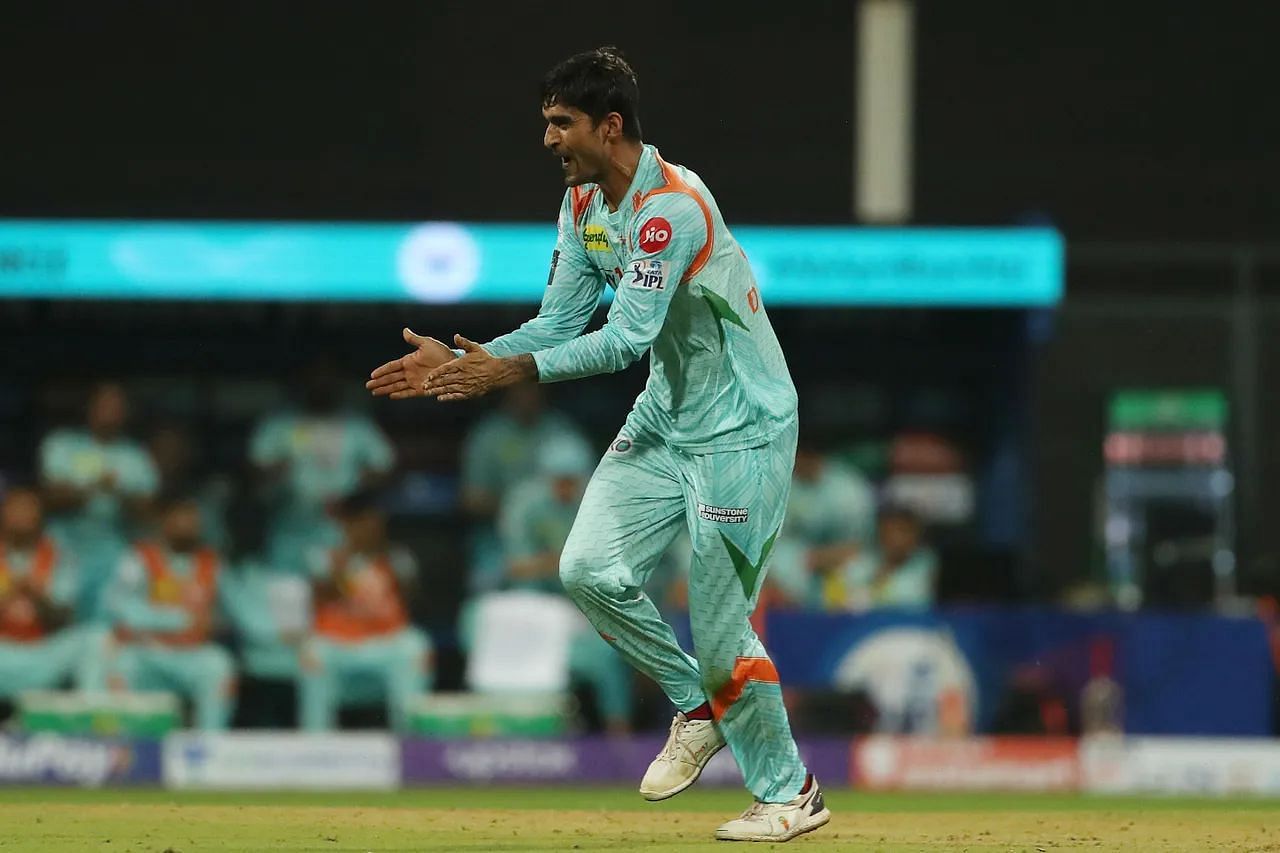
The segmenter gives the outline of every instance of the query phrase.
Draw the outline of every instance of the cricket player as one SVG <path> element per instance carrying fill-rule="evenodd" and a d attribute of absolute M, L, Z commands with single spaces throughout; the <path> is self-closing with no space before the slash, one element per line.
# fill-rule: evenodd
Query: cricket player
<path fill-rule="evenodd" d="M 531 589 L 560 594 L 563 590 L 557 575 L 561 555 L 577 514 L 594 459 L 586 444 L 571 434 L 552 439 L 540 449 L 538 464 L 540 474 L 514 487 L 503 502 L 499 515 L 499 528 L 509 563 L 506 584 L 508 589 Z M 630 730 L 632 690 L 630 670 L 605 640 L 585 624 L 571 639 L 569 653 L 570 680 L 588 685 L 608 732 L 622 735 Z"/>
<path fill-rule="evenodd" d="M 300 723 L 305 731 L 324 731 L 334 728 L 339 707 L 355 676 L 376 679 L 386 700 L 389 720 L 396 730 L 407 730 L 409 701 L 430 689 L 433 655 L 430 639 L 409 621 L 407 588 L 416 582 L 417 564 L 410 552 L 388 541 L 385 517 L 367 494 L 358 494 L 345 500 L 338 509 L 345 537 L 338 547 L 317 552 L 312 569 L 315 609 L 312 635 L 302 644 L 299 680 Z"/>
<path fill-rule="evenodd" d="M 211 635 L 219 599 L 218 576 L 223 560 L 202 542 L 200 505 L 191 498 L 168 498 L 161 503 L 159 540 L 138 542 L 122 557 L 107 598 L 108 614 L 113 618 L 118 648 L 112 666 L 113 678 L 136 690 L 167 689 L 189 696 L 194 703 L 197 728 L 208 731 L 224 730 L 229 722 L 235 694 L 235 675 L 232 660 L 226 650 L 212 642 Z"/>
<path fill-rule="evenodd" d="M 876 501 L 874 489 L 861 475 L 822 454 L 815 445 L 813 436 L 800 437 L 784 533 L 776 547 L 770 581 L 785 601 L 795 606 L 840 610 L 846 607 L 843 577 L 846 565 L 868 549 L 874 540 Z"/>
<path fill-rule="evenodd" d="M 75 565 L 62 547 L 44 532 L 41 500 L 35 489 L 11 488 L 0 502 L 0 697 L 14 698 L 24 690 L 57 688 L 70 675 L 81 690 L 102 690 L 106 687 L 105 666 L 109 640 L 106 628 L 96 624 L 71 625 L 78 584 Z"/>
<path fill-rule="evenodd" d="M 373 421 L 361 414 L 345 410 L 330 366 L 324 361 L 309 366 L 304 377 L 301 408 L 269 414 L 257 427 L 251 440 L 250 457 L 267 482 L 274 483 L 273 512 L 268 531 L 268 557 L 274 570 L 308 574 L 311 551 L 339 545 L 342 531 L 329 512 L 333 504 L 359 491 L 376 487 L 394 465 L 394 450 L 384 433 Z"/>
<path fill-rule="evenodd" d="M 465 400 L 520 382 L 556 382 L 619 371 L 650 353 L 650 380 L 592 476 L 560 561 L 560 581 L 597 630 L 635 667 L 656 680 L 678 709 L 666 745 L 640 783 L 642 797 L 661 801 L 692 785 L 713 753 L 728 743 L 756 801 L 740 817 L 721 826 L 715 836 L 723 840 L 784 842 L 829 822 L 820 786 L 802 762 L 791 734 L 775 667 L 749 624 L 772 547 L 785 514 L 797 439 L 796 393 L 744 253 L 728 230 L 708 189 L 690 169 L 669 163 L 641 140 L 636 76 L 616 51 L 604 48 L 576 55 L 552 69 L 543 80 L 544 145 L 559 159 L 566 185 L 549 280 L 538 315 L 513 332 L 481 345 L 456 335 L 457 351 L 405 329 L 404 337 L 416 350 L 375 370 L 366 387 L 395 399 L 424 395 L 443 401 Z M 693 542 L 688 595 L 696 660 L 685 653 L 641 586 L 668 545 L 686 523 Z M 581 334 L 607 285 L 615 290 L 607 321 L 598 331 Z"/>
<path fill-rule="evenodd" d="M 146 517 L 149 501 L 158 489 L 158 475 L 146 449 L 126 436 L 125 429 L 130 416 L 129 401 L 122 387 L 112 382 L 96 385 L 88 401 L 85 429 L 58 429 L 44 439 L 40 448 L 40 472 L 51 533 L 75 556 L 79 581 L 76 608 L 78 622 L 102 619 L 102 595 L 138 523 Z"/>

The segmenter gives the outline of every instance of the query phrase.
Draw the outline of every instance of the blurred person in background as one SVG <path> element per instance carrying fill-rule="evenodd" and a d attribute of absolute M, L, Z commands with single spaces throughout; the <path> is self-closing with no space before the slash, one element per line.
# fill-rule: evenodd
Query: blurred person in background
<path fill-rule="evenodd" d="M 219 573 L 223 567 L 222 557 L 203 542 L 199 504 L 187 495 L 166 496 L 160 503 L 158 539 L 138 542 L 122 558 L 107 597 L 108 612 L 113 621 L 118 645 L 112 663 L 112 683 L 135 690 L 170 690 L 192 700 L 197 728 L 208 731 L 225 730 L 230 718 L 236 686 L 231 655 L 212 641 L 219 602 Z"/>
<path fill-rule="evenodd" d="M 315 554 L 313 564 L 314 619 L 310 636 L 302 644 L 299 689 L 301 727 L 310 732 L 334 728 L 338 706 L 346 700 L 366 698 L 353 685 L 375 681 L 385 698 L 392 727 L 405 731 L 409 701 L 429 690 L 433 672 L 432 645 L 425 633 L 409 622 L 409 602 L 417 580 L 417 563 L 409 551 L 388 541 L 385 516 L 369 494 L 357 494 L 340 504 L 339 512 L 344 538 L 338 546 Z"/>
<path fill-rule="evenodd" d="M 801 607 L 839 609 L 844 605 L 841 577 L 846 566 L 869 547 L 874 538 L 876 521 L 876 499 L 873 487 L 860 473 L 828 458 L 810 435 L 798 445 L 790 498 L 770 577 L 770 586 L 778 602 Z"/>
<path fill-rule="evenodd" d="M 40 448 L 40 473 L 51 530 L 76 559 L 80 581 L 76 610 L 79 619 L 98 619 L 101 615 L 102 593 L 122 552 L 134 536 L 137 524 L 145 519 L 150 499 L 157 492 L 158 476 L 152 460 L 144 448 L 123 434 L 130 415 L 128 399 L 121 385 L 103 382 L 92 390 L 88 403 L 85 429 L 59 429 L 45 438 Z"/>
<path fill-rule="evenodd" d="M 54 688 L 71 677 L 76 687 L 83 690 L 104 689 L 108 632 L 99 625 L 72 625 L 78 583 L 74 565 L 64 550 L 44 532 L 41 499 L 33 488 L 11 488 L 0 502 L 0 696 L 11 698 L 25 690 Z"/>
<path fill-rule="evenodd" d="M 502 398 L 501 406 L 478 423 L 467 436 L 463 449 L 462 472 L 462 498 L 464 510 L 472 520 L 469 592 L 477 593 L 495 589 L 502 584 L 507 567 L 502 544 L 496 529 L 496 518 L 503 501 L 510 488 L 538 474 L 538 449 L 561 436 L 580 438 L 580 431 L 567 416 L 548 408 L 544 391 L 536 383 L 508 387 Z"/>
<path fill-rule="evenodd" d="M 559 561 L 596 459 L 586 444 L 572 435 L 562 435 L 541 448 L 538 455 L 538 475 L 512 488 L 503 501 L 499 516 L 499 527 L 507 561 L 506 588 L 533 589 L 562 595 L 564 591 L 559 578 Z M 569 671 L 571 681 L 589 686 L 606 729 L 614 735 L 629 732 L 632 694 L 631 670 L 612 647 L 586 623 L 570 644 Z"/>
<path fill-rule="evenodd" d="M 275 569 L 306 574 L 310 551 L 337 546 L 342 534 L 330 511 L 335 503 L 363 489 L 375 487 L 385 480 L 394 462 L 394 450 L 384 433 L 370 417 L 343 408 L 340 397 L 341 380 L 327 361 L 313 363 L 304 374 L 302 408 L 269 415 L 258 425 L 251 440 L 250 458 L 267 483 L 271 516 L 268 533 L 267 559 Z"/>
<path fill-rule="evenodd" d="M 201 462 L 200 443 L 193 439 L 191 431 L 181 424 L 169 423 L 157 428 L 149 435 L 147 445 L 159 477 L 159 492 L 166 494 L 189 494 L 200 506 L 204 542 L 225 555 L 229 550 L 231 545 L 226 519 L 227 509 L 231 499 L 232 486 L 229 479 L 221 476 L 204 476 Z"/>
<path fill-rule="evenodd" d="M 849 609 L 862 610 L 874 607 L 925 608 L 933 606 L 937 568 L 936 554 L 923 543 L 923 524 L 918 515 L 909 507 L 889 505 L 882 509 L 877 520 L 876 547 L 865 550 L 832 579 L 842 585 L 831 594 L 839 596 Z"/>

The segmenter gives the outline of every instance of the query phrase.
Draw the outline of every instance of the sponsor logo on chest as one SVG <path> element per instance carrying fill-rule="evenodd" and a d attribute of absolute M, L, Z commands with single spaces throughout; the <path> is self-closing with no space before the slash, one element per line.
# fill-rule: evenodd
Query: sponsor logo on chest
<path fill-rule="evenodd" d="M 607 233 L 603 226 L 597 225 L 589 225 L 584 229 L 583 236 L 583 242 L 585 250 L 592 252 L 607 252 L 611 251 L 610 244 Z"/>

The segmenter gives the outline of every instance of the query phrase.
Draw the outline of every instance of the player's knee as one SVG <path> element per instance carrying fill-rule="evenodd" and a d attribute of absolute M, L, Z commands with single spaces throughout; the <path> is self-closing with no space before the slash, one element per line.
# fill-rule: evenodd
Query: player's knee
<path fill-rule="evenodd" d="M 594 583 L 592 572 L 591 560 L 582 550 L 566 547 L 561 556 L 559 566 L 559 574 L 560 580 L 567 594 L 572 598 L 576 599 L 589 592 Z"/>

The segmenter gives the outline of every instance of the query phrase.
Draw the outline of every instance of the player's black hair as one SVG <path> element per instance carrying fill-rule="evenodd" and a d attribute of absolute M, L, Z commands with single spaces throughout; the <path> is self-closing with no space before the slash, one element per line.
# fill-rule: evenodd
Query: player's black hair
<path fill-rule="evenodd" d="M 642 138 L 638 112 L 639 94 L 636 74 L 614 46 L 605 46 L 577 54 L 559 63 L 544 76 L 541 89 L 541 102 L 544 108 L 556 104 L 577 109 L 587 114 L 597 125 L 608 113 L 617 112 L 622 118 L 622 132 L 625 137 L 638 141 Z"/>

